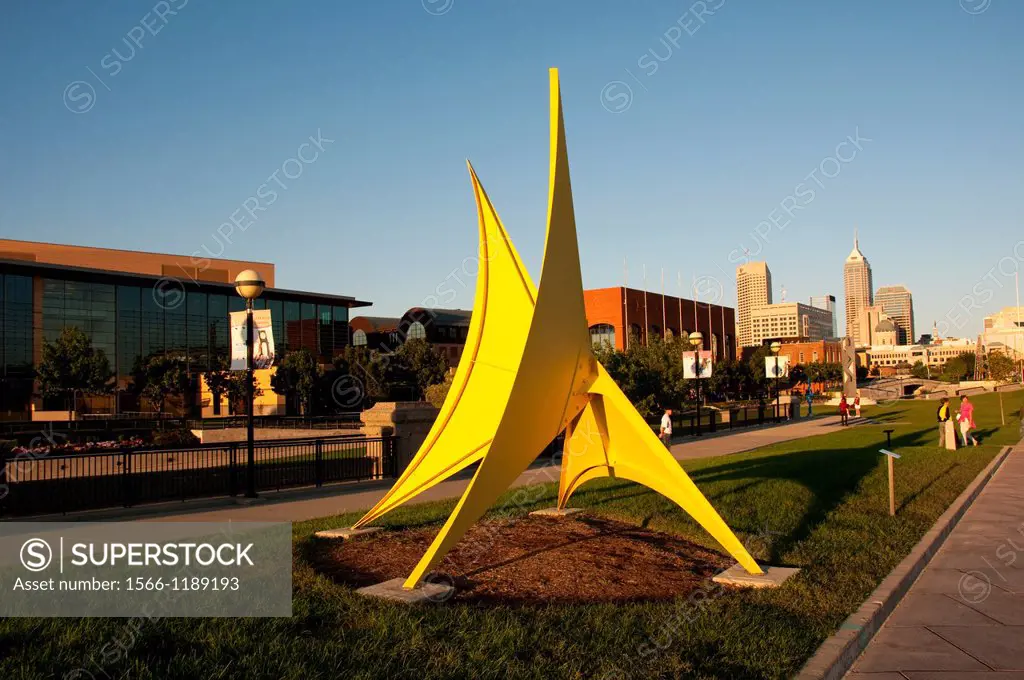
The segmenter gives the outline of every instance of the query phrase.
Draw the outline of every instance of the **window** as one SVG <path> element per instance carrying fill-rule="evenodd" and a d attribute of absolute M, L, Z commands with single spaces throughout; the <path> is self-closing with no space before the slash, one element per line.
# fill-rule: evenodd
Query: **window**
<path fill-rule="evenodd" d="M 309 303 L 301 303 L 301 338 L 300 345 L 315 355 L 319 352 L 318 344 L 316 310 L 316 305 Z"/>
<path fill-rule="evenodd" d="M 344 348 L 349 345 L 350 330 L 349 323 L 349 308 L 342 306 L 334 306 L 332 320 L 334 327 L 334 354 L 340 353 Z"/>
<path fill-rule="evenodd" d="M 414 339 L 426 339 L 426 334 L 424 325 L 418 321 L 414 321 L 408 326 L 407 338 Z"/>
<path fill-rule="evenodd" d="M 118 286 L 116 294 L 117 320 L 117 356 L 116 369 L 119 380 L 125 380 L 129 378 L 136 363 L 142 356 L 141 288 L 134 286 Z"/>
<path fill-rule="evenodd" d="M 292 301 L 285 301 L 284 308 L 285 331 L 282 343 L 284 350 L 289 351 L 297 349 L 301 346 L 300 340 L 301 334 L 300 306 L 298 302 Z"/>
<path fill-rule="evenodd" d="M 208 297 L 205 292 L 189 291 L 187 295 L 186 310 L 186 323 L 188 347 L 188 367 L 190 371 L 202 372 L 209 369 L 210 343 L 211 345 L 210 329 L 208 322 Z"/>
<path fill-rule="evenodd" d="M 609 324 L 595 324 L 589 328 L 591 341 L 593 347 L 600 347 L 604 345 L 615 348 L 615 327 Z"/>
<path fill-rule="evenodd" d="M 32 372 L 33 336 L 33 281 L 31 277 L 10 274 L 0 277 L 1 288 L 0 293 L 0 320 L 0 330 L 3 334 L 0 357 L 0 368 L 5 376 L 30 376 Z"/>
<path fill-rule="evenodd" d="M 228 303 L 227 296 L 219 294 L 209 294 L 208 299 L 207 321 L 209 329 L 211 361 L 211 367 L 227 367 L 230 353 Z M 275 328 L 275 342 L 279 336 Z M 273 305 L 275 301 L 271 300 L 268 304 Z"/>
<path fill-rule="evenodd" d="M 356 330 L 352 335 L 352 342 L 353 346 L 366 346 L 368 343 L 367 334 L 362 330 Z"/>
<path fill-rule="evenodd" d="M 335 352 L 334 329 L 332 319 L 332 310 L 331 306 L 323 305 L 317 305 L 317 328 L 320 354 L 327 359 L 333 358 Z"/>

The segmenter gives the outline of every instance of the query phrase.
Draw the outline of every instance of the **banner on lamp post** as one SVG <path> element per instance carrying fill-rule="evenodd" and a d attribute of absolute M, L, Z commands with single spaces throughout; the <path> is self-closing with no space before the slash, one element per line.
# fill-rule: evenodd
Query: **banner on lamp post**
<path fill-rule="evenodd" d="M 273 365 L 275 358 L 275 349 L 270 310 L 253 310 L 253 369 L 269 369 Z M 231 360 L 230 371 L 246 370 L 246 312 L 242 311 L 230 312 L 231 340 Z"/>
<path fill-rule="evenodd" d="M 779 356 L 777 357 L 766 357 L 765 361 L 766 377 L 771 378 L 786 378 L 789 374 L 789 356 Z"/>
<path fill-rule="evenodd" d="M 688 379 L 709 378 L 713 373 L 712 352 L 709 350 L 702 350 L 698 352 L 692 351 L 685 351 L 682 353 L 683 359 L 684 379 Z M 699 356 L 699 376 L 697 370 L 698 366 L 698 354 Z"/>

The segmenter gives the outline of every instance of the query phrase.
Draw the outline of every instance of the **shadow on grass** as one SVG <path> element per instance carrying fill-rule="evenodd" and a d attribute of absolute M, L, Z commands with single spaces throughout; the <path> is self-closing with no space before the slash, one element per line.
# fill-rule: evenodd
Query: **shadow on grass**
<path fill-rule="evenodd" d="M 900 512 L 942 479 L 948 476 L 962 464 L 954 461 L 941 472 L 928 482 L 914 492 L 904 498 L 903 501 L 897 509 L 897 513 Z"/>
<path fill-rule="evenodd" d="M 848 497 L 856 493 L 863 479 L 878 466 L 879 457 L 878 450 L 883 445 L 883 441 L 860 447 L 835 450 L 815 449 L 741 460 L 696 471 L 691 476 L 695 483 L 717 483 L 743 480 L 742 489 L 767 480 L 784 480 L 803 485 L 810 493 L 811 502 L 797 524 L 790 532 L 778 536 L 769 542 L 769 562 L 777 565 L 794 546 L 808 538 L 817 526 Z M 893 439 L 893 448 L 916 446 L 922 434 L 915 430 Z M 748 533 L 757 533 L 760 528 L 746 528 Z M 719 496 L 724 496 L 738 489 L 731 489 Z"/>

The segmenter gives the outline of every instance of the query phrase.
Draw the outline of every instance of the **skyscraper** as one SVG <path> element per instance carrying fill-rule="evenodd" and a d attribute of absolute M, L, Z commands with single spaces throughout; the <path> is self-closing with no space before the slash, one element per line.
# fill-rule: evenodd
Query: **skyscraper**
<path fill-rule="evenodd" d="M 898 344 L 902 345 L 913 344 L 915 340 L 915 331 L 912 294 L 905 286 L 899 285 L 879 287 L 875 294 L 875 304 L 881 306 L 885 312 L 897 325 L 899 339 Z"/>
<path fill-rule="evenodd" d="M 766 262 L 751 262 L 738 266 L 736 271 L 737 285 L 737 312 L 738 318 L 737 331 L 739 348 L 754 346 L 754 339 L 751 324 L 751 312 L 752 308 L 772 303 L 772 287 L 771 274 Z"/>
<path fill-rule="evenodd" d="M 838 338 L 836 314 L 836 297 L 828 294 L 819 296 L 811 296 L 809 301 L 811 306 L 831 312 L 831 334 L 829 338 Z"/>
<path fill-rule="evenodd" d="M 855 347 L 861 347 L 869 342 L 869 338 L 861 338 L 859 318 L 866 307 L 873 305 L 873 294 L 872 270 L 868 261 L 859 248 L 859 240 L 855 229 L 854 246 L 844 265 L 845 310 L 846 322 L 846 335 L 852 338 Z"/>

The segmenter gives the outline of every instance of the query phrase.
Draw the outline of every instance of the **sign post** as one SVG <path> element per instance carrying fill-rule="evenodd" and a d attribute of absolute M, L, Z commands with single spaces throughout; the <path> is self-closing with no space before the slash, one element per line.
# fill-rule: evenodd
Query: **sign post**
<path fill-rule="evenodd" d="M 894 459 L 900 458 L 900 456 L 886 449 L 880 449 L 880 453 L 887 455 L 888 482 L 889 488 L 889 502 L 890 516 L 895 516 L 895 504 L 894 481 Z"/>

